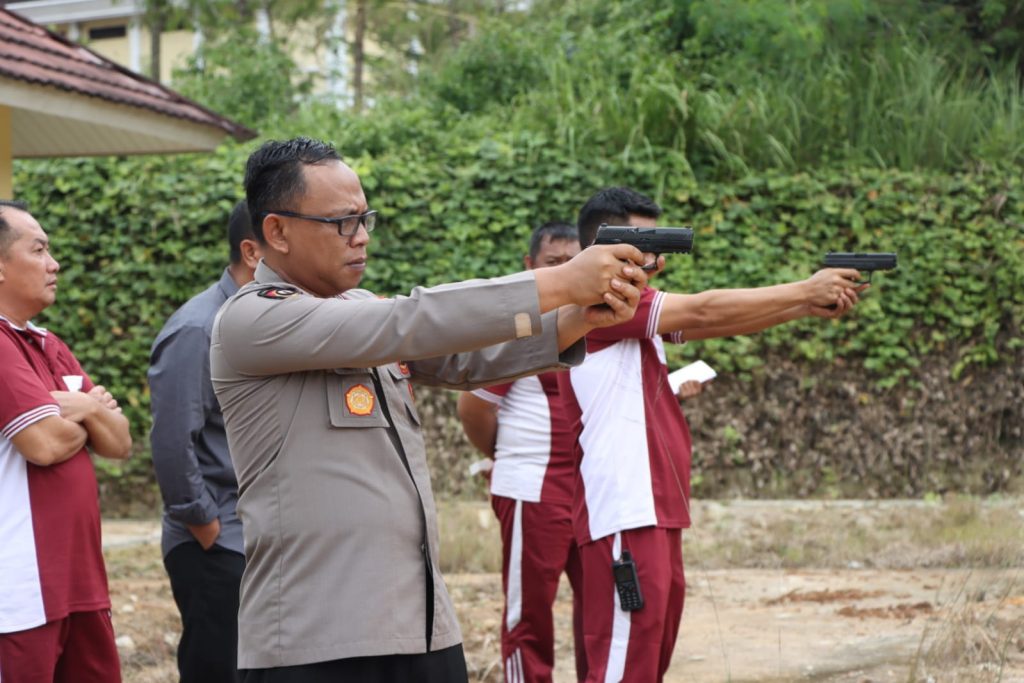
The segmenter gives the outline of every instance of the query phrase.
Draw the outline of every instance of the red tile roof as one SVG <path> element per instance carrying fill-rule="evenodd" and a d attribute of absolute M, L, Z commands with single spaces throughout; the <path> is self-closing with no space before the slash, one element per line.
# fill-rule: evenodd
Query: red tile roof
<path fill-rule="evenodd" d="M 8 10 L 0 8 L 0 76 L 110 101 L 218 128 L 241 142 L 257 136 L 254 131 L 216 114 L 170 90 L 42 27 Z"/>

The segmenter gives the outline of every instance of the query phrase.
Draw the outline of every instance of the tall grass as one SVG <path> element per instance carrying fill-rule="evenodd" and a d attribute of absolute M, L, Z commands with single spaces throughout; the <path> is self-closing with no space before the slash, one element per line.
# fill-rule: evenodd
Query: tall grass
<path fill-rule="evenodd" d="M 570 48 L 549 50 L 539 57 L 540 78 L 519 100 L 509 113 L 513 129 L 539 130 L 548 134 L 573 158 L 613 154 L 636 160 L 659 159 L 668 154 L 686 167 L 686 125 L 691 116 L 685 84 L 680 79 L 680 60 L 670 55 L 644 55 L 603 37 L 593 30 L 584 29 Z"/>
<path fill-rule="evenodd" d="M 828 51 L 818 59 L 801 61 L 768 71 L 748 62 L 713 65 L 714 73 L 701 73 L 680 54 L 651 54 L 611 47 L 608 41 L 585 30 L 577 35 L 572 49 L 550 49 L 539 56 L 541 77 L 506 113 L 513 129 L 540 130 L 574 158 L 591 155 L 620 155 L 628 160 L 655 162 L 698 175 L 723 177 L 772 168 L 795 170 L 839 164 L 917 169 L 953 170 L 980 161 L 1016 163 L 1024 159 L 1024 99 L 1019 76 L 1012 64 L 982 72 L 964 68 L 938 50 L 905 37 L 876 45 L 861 53 Z"/>
<path fill-rule="evenodd" d="M 1009 67 L 982 74 L 952 66 L 933 49 L 897 44 L 880 46 L 862 59 L 833 53 L 817 63 L 807 63 L 777 78 L 738 89 L 732 96 L 707 93 L 701 111 L 704 115 L 698 126 L 707 145 L 729 166 L 798 169 L 834 162 L 912 169 L 953 169 L 978 160 L 1018 162 L 1022 159 L 1022 93 L 1018 75 Z"/>
<path fill-rule="evenodd" d="M 966 683 L 985 683 L 1015 679 L 1006 677 L 1007 669 L 1014 669 L 1014 660 L 1019 661 L 1020 654 L 1024 649 L 1024 618 L 1014 613 L 1014 596 L 1020 589 L 1019 577 L 1008 582 L 997 582 L 982 590 L 969 590 L 966 581 L 955 592 L 953 599 L 945 603 L 942 618 L 929 623 L 922 634 L 920 650 L 912 662 L 907 680 L 954 680 Z"/>

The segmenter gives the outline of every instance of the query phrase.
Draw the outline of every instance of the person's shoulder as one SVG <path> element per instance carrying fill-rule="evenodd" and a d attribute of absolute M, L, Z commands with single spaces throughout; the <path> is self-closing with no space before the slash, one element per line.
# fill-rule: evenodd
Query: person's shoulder
<path fill-rule="evenodd" d="M 17 334 L 9 324 L 4 321 L 0 320 L 0 353 L 7 353 L 17 350 L 18 344 L 15 334 Z"/>
<path fill-rule="evenodd" d="M 305 296 L 312 296 L 300 288 L 285 282 L 260 283 L 253 281 L 240 288 L 237 293 L 230 297 L 225 305 L 235 306 L 248 304 L 261 306 Z"/>
<path fill-rule="evenodd" d="M 244 285 L 220 307 L 219 315 L 220 325 L 229 324 L 236 320 L 239 324 L 251 324 L 255 313 L 270 306 L 278 306 L 286 302 L 293 301 L 312 296 L 299 288 L 284 282 L 259 283 L 254 281 Z"/>
<path fill-rule="evenodd" d="M 154 343 L 158 344 L 164 339 L 187 329 L 204 330 L 208 334 L 216 314 L 224 300 L 217 283 L 214 284 L 193 296 L 176 310 L 167 320 L 159 333 Z"/>
<path fill-rule="evenodd" d="M 56 350 L 56 355 L 74 358 L 74 355 L 69 345 L 58 335 L 51 330 L 47 329 L 45 332 L 44 344 L 54 346 Z"/>
<path fill-rule="evenodd" d="M 387 297 L 382 296 L 365 289 L 352 289 L 344 292 L 341 296 L 342 300 L 356 300 L 379 299 L 386 299 Z"/>

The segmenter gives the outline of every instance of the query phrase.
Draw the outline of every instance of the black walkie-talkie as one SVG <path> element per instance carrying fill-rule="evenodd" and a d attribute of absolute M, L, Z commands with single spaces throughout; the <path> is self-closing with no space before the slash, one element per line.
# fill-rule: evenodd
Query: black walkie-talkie
<path fill-rule="evenodd" d="M 624 611 L 634 611 L 643 608 L 644 602 L 641 591 L 635 563 L 629 551 L 624 549 L 621 554 L 621 558 L 612 562 L 612 569 L 621 607 Z"/>

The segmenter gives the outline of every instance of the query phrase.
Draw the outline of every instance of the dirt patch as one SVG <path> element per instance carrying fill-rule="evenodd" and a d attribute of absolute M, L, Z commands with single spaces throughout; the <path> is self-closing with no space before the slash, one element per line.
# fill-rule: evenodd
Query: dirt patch
<path fill-rule="evenodd" d="M 881 608 L 860 608 L 849 606 L 841 608 L 836 612 L 841 616 L 861 619 L 868 618 L 883 619 L 888 618 L 906 620 L 911 620 L 919 616 L 931 614 L 936 610 L 928 601 L 914 604 L 906 604 L 902 603 Z"/>
<path fill-rule="evenodd" d="M 803 592 L 799 590 L 795 590 L 780 597 L 765 601 L 766 605 L 771 606 L 795 602 L 805 602 L 824 603 L 854 601 L 877 597 L 885 593 L 878 591 L 869 592 L 855 589 L 837 590 L 826 590 L 820 591 Z"/>
<path fill-rule="evenodd" d="M 1020 570 L 932 569 L 898 571 L 817 569 L 788 570 L 732 569 L 703 571 L 690 570 L 686 605 L 681 632 L 667 681 L 777 681 L 812 680 L 860 683 L 871 681 L 960 681 L 1024 681 L 1024 651 L 1016 644 L 1024 634 L 1024 609 L 1009 605 L 1003 596 L 1018 594 L 1023 577 Z M 781 595 L 831 597 L 842 593 L 859 596 L 857 604 L 838 607 L 832 600 L 769 602 Z M 993 670 L 979 673 L 981 665 Z"/>
<path fill-rule="evenodd" d="M 687 587 L 686 608 L 667 683 L 809 680 L 842 683 L 933 681 L 1024 683 L 1024 566 L 1019 560 L 1024 538 L 1024 501 L 1004 499 L 990 503 L 977 501 L 864 503 L 855 501 L 704 502 L 693 507 L 695 527 L 684 535 Z M 160 557 L 158 521 L 104 523 L 104 539 L 115 621 L 126 683 L 171 683 L 177 680 L 174 656 L 181 628 Z M 498 637 L 502 608 L 499 574 L 491 569 L 500 555 L 497 526 L 484 504 L 444 505 L 441 510 L 442 550 L 446 578 L 462 626 L 470 678 L 474 683 L 498 683 L 503 680 Z M 564 581 L 555 604 L 556 650 L 555 683 L 574 682 L 574 654 L 571 636 L 571 595 Z"/>

